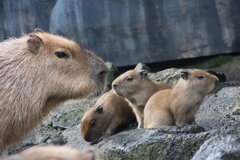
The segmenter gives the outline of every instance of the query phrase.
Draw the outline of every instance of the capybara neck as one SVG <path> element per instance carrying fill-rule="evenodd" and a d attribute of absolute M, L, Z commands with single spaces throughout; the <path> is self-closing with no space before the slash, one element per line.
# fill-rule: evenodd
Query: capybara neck
<path fill-rule="evenodd" d="M 186 99 L 188 97 L 192 97 L 187 101 L 185 102 L 192 102 L 196 103 L 196 99 L 199 103 L 200 102 L 205 98 L 206 93 L 200 92 L 202 91 L 198 89 L 200 88 L 197 88 L 190 84 L 189 82 L 182 79 L 179 79 L 178 83 L 176 85 L 172 90 L 172 96 L 176 97 L 174 98 L 179 98 L 181 102 L 181 99 Z"/>
<path fill-rule="evenodd" d="M 147 80 L 144 80 L 140 86 L 134 90 L 133 89 L 133 93 L 131 96 L 131 94 L 127 96 L 127 100 L 134 105 L 139 106 L 140 106 L 144 107 L 147 101 L 150 97 L 151 96 L 156 92 L 158 91 L 158 86 L 154 82 L 149 79 L 145 79 Z"/>

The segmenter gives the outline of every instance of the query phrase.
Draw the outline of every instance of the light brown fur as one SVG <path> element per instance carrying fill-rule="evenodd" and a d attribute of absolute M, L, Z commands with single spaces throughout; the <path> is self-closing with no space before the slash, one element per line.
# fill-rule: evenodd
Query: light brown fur
<path fill-rule="evenodd" d="M 0 127 L 0 151 L 9 145 L 14 143 L 19 140 L 33 128 L 56 106 L 68 99 L 79 98 L 88 95 L 97 95 L 103 90 L 106 79 L 106 73 L 107 69 L 102 60 L 90 51 L 86 50 L 76 43 L 63 37 L 44 32 L 38 32 L 30 35 L 26 35 L 18 39 L 10 39 L 0 43 Z M 66 59 L 57 57 L 56 53 L 58 50 L 64 52 L 70 57 Z"/>
<path fill-rule="evenodd" d="M 51 146 L 43 146 L 33 147 L 23 151 L 23 152 L 10 156 L 4 159 L 5 160 L 94 160 L 94 153 L 91 151 L 81 152 L 78 150 L 70 147 L 64 146 L 55 146 L 49 145 Z"/>
<path fill-rule="evenodd" d="M 154 82 L 148 78 L 147 73 L 147 71 L 143 69 L 143 70 L 139 69 L 137 64 L 135 69 L 127 71 L 115 79 L 112 84 L 115 93 L 125 98 L 129 103 L 132 108 L 137 119 L 138 124 L 138 128 L 143 127 L 143 112 L 145 105 L 150 97 L 155 93 L 160 90 L 168 89 L 171 88 L 170 86 L 165 83 L 161 82 Z"/>
<path fill-rule="evenodd" d="M 173 89 L 169 89 L 155 93 L 148 101 L 144 110 L 144 128 L 155 128 L 164 125 L 176 125 L 182 127 L 186 123 L 191 123 L 189 124 L 195 123 L 195 115 L 206 95 L 213 91 L 216 86 L 218 82 L 218 78 L 215 76 L 203 70 L 194 69 L 186 72 L 187 73 L 183 72 L 177 84 Z"/>
<path fill-rule="evenodd" d="M 135 120 L 135 117 L 131 108 L 125 100 L 121 97 L 117 95 L 111 90 L 110 90 L 100 97 L 94 106 L 89 108 L 82 118 L 81 129 L 82 135 L 85 140 L 89 142 L 95 142 L 104 137 L 104 138 L 109 136 L 116 132 L 119 127 L 128 125 Z"/>

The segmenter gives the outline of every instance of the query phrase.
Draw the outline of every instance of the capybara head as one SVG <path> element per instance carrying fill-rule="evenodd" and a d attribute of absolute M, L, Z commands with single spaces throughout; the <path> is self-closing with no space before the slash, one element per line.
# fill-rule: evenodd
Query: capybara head
<path fill-rule="evenodd" d="M 130 95 L 132 96 L 138 92 L 141 87 L 145 87 L 144 85 L 151 80 L 148 77 L 148 68 L 147 66 L 140 63 L 132 70 L 130 70 L 124 73 L 115 79 L 112 83 L 112 87 L 115 93 L 116 93 L 120 96 L 127 97 Z"/>
<path fill-rule="evenodd" d="M 47 79 L 49 84 L 45 85 L 54 93 L 49 93 L 52 95 L 56 94 L 60 94 L 64 98 L 77 98 L 86 95 L 90 94 L 95 95 L 100 93 L 103 89 L 105 84 L 107 73 L 107 69 L 103 61 L 92 52 L 84 48 L 78 44 L 73 41 L 60 36 L 55 35 L 51 34 L 41 31 L 37 30 L 26 37 L 27 52 L 29 52 L 27 56 L 32 58 L 29 58 L 29 63 L 33 62 L 32 67 L 38 67 L 37 72 L 42 72 L 42 78 Z M 33 72 L 28 74 L 34 74 Z"/>
<path fill-rule="evenodd" d="M 208 94 L 211 92 L 215 89 L 219 82 L 219 80 L 215 75 L 211 74 L 206 71 L 197 69 L 191 69 L 183 71 L 182 70 L 180 77 L 181 77 L 180 82 L 182 81 L 184 83 L 192 89 L 190 90 L 193 90 L 201 94 L 206 95 L 204 94 Z"/>
<path fill-rule="evenodd" d="M 90 106 L 87 111 L 84 115 L 82 119 L 81 126 L 81 130 L 83 138 L 88 142 L 95 142 L 99 140 L 104 134 L 106 130 L 108 124 L 110 123 L 111 115 L 108 115 L 101 105 L 97 105 L 93 106 Z"/>

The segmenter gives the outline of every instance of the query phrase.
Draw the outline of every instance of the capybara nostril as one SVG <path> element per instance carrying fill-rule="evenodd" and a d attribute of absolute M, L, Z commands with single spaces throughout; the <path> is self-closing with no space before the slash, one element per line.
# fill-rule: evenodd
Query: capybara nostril
<path fill-rule="evenodd" d="M 99 72 L 98 75 L 98 76 L 102 77 L 105 77 L 107 74 L 107 70 L 103 70 Z"/>
<path fill-rule="evenodd" d="M 105 80 L 107 76 L 108 72 L 108 70 L 105 64 L 101 61 L 100 62 L 95 64 L 94 66 L 95 70 L 94 75 L 95 73 L 94 77 L 95 77 L 99 80 Z"/>
<path fill-rule="evenodd" d="M 91 139 L 89 135 L 85 135 L 87 136 L 84 136 L 84 140 L 88 142 L 91 142 Z"/>
<path fill-rule="evenodd" d="M 117 84 L 113 84 L 112 87 L 113 89 L 117 89 L 118 88 Z"/>

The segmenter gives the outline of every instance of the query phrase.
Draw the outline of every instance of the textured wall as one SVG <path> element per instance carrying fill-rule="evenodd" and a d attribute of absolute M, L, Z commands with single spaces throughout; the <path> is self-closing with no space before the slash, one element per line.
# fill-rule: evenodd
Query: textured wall
<path fill-rule="evenodd" d="M 236 0 L 40 0 L 0 0 L 0 40 L 10 36 L 17 36 L 31 31 L 36 27 L 40 27 L 48 31 L 61 34 L 80 42 L 85 46 L 97 52 L 104 60 L 111 61 L 120 66 L 132 64 L 139 62 L 155 62 L 201 56 L 240 51 L 240 1 Z"/>

